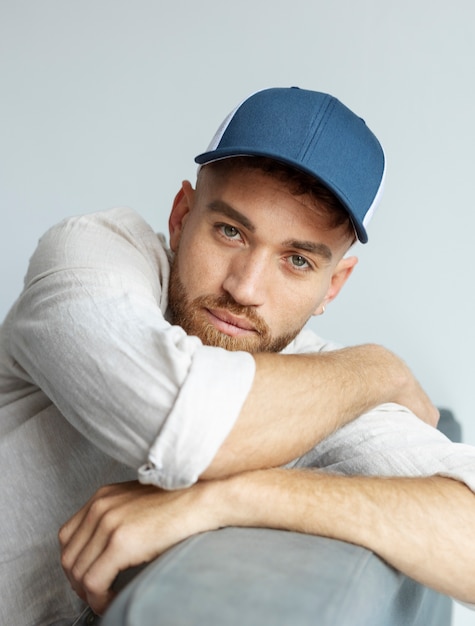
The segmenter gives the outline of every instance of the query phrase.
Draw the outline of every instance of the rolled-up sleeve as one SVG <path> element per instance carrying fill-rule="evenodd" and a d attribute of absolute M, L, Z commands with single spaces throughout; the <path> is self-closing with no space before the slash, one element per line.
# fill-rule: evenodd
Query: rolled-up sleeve
<path fill-rule="evenodd" d="M 129 209 L 119 209 L 67 220 L 43 236 L 31 261 L 23 292 L 3 324 L 15 373 L 39 388 L 79 432 L 101 450 L 121 462 L 139 470 L 141 479 L 169 489 L 191 485 L 207 467 L 233 426 L 252 384 L 255 368 L 253 357 L 245 352 L 231 352 L 203 345 L 198 338 L 189 336 L 179 327 L 170 325 L 165 318 L 168 277 L 168 262 L 165 250 L 149 226 Z"/>
<path fill-rule="evenodd" d="M 291 465 L 298 467 L 313 467 L 332 472 L 350 475 L 367 475 L 393 477 L 425 477 L 437 475 L 448 477 L 463 483 L 475 493 L 475 446 L 451 442 L 443 433 L 421 421 L 409 409 L 393 403 L 388 403 L 380 406 L 344 426 L 320 443 L 312 450 Z"/>

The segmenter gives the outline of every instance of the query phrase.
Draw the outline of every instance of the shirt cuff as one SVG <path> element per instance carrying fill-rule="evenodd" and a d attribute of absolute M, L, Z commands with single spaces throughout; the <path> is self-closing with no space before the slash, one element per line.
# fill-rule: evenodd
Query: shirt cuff
<path fill-rule="evenodd" d="M 195 483 L 212 461 L 237 419 L 253 382 L 255 371 L 255 360 L 248 352 L 232 352 L 219 348 L 202 346 L 195 354 L 186 380 L 169 415 L 156 440 L 150 449 L 147 464 L 139 468 L 138 479 L 142 484 L 154 484 L 162 488 L 170 490 L 188 487 Z"/>

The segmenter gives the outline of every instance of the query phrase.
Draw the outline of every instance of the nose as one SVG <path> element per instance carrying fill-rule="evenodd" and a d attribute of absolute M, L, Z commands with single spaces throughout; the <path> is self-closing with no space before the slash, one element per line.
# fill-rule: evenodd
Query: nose
<path fill-rule="evenodd" d="M 224 290 L 231 295 L 235 301 L 243 306 L 252 306 L 256 307 L 262 305 L 265 300 L 268 283 L 270 279 L 270 269 L 268 261 L 263 254 L 252 253 L 241 251 L 235 255 L 229 264 L 227 273 L 222 285 Z"/>

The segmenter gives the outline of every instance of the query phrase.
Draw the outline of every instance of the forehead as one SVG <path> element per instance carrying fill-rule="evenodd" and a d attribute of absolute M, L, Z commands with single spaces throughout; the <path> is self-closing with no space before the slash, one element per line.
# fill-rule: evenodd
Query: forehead
<path fill-rule="evenodd" d="M 222 201 L 235 208 L 243 208 L 251 220 L 257 219 L 257 214 L 270 213 L 274 220 L 300 222 L 312 230 L 319 229 L 326 232 L 333 231 L 340 234 L 345 240 L 348 248 L 354 239 L 354 232 L 346 212 L 338 211 L 337 215 L 330 207 L 310 193 L 296 191 L 296 187 L 292 182 L 255 167 L 241 167 L 224 166 L 220 163 L 206 166 L 200 170 L 197 183 L 197 195 L 203 204 L 213 203 L 215 207 Z"/>

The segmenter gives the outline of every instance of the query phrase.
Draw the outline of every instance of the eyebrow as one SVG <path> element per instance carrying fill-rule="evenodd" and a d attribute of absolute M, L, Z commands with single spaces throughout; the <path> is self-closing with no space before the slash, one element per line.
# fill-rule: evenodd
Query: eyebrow
<path fill-rule="evenodd" d="M 244 215 L 226 203 L 220 200 L 216 200 L 211 202 L 206 207 L 212 212 L 220 213 L 239 223 L 243 226 L 249 231 L 254 233 L 256 229 L 255 225 Z"/>
<path fill-rule="evenodd" d="M 332 251 L 326 244 L 309 241 L 305 241 L 290 239 L 282 242 L 282 246 L 299 250 L 321 257 L 329 262 L 332 260 Z M 225 202 L 220 200 L 213 200 L 207 206 L 209 211 L 222 214 L 239 223 L 251 232 L 255 232 L 257 227 L 244 215 Z"/>
<path fill-rule="evenodd" d="M 291 240 L 285 240 L 282 245 L 286 247 L 298 249 L 311 254 L 316 255 L 321 257 L 329 262 L 332 260 L 332 251 L 326 244 L 313 242 L 309 241 Z"/>

